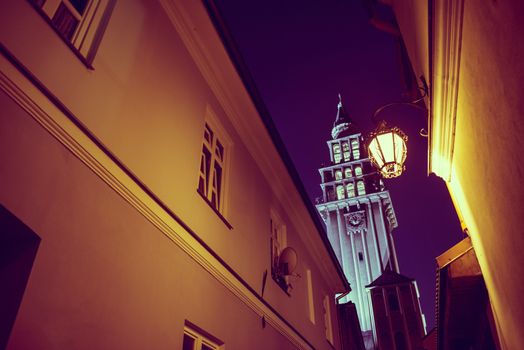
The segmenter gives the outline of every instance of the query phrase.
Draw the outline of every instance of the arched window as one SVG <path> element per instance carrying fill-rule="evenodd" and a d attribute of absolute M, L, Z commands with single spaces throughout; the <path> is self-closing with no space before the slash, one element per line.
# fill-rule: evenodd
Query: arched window
<path fill-rule="evenodd" d="M 356 166 L 355 169 L 355 176 L 362 176 L 362 167 L 360 166 Z"/>
<path fill-rule="evenodd" d="M 348 161 L 350 160 L 350 156 L 351 152 L 350 150 L 349 143 L 347 142 L 343 142 L 342 144 L 342 148 L 344 161 Z"/>
<path fill-rule="evenodd" d="M 348 197 L 354 197 L 355 195 L 355 191 L 354 184 L 352 183 L 348 183 L 346 186 L 347 193 Z"/>
<path fill-rule="evenodd" d="M 359 196 L 362 195 L 366 194 L 365 185 L 363 181 L 358 181 L 357 184 L 357 191 Z"/>
<path fill-rule="evenodd" d="M 336 143 L 332 145 L 333 153 L 333 158 L 335 163 L 340 163 L 341 159 L 341 153 L 340 144 Z"/>
<path fill-rule="evenodd" d="M 335 173 L 335 180 L 342 180 L 342 170 L 336 170 Z"/>
<path fill-rule="evenodd" d="M 345 195 L 344 194 L 344 187 L 342 185 L 338 185 L 336 188 L 337 195 L 337 199 L 344 199 Z"/>
<path fill-rule="evenodd" d="M 344 169 L 345 174 L 345 178 L 351 178 L 352 176 L 352 171 L 350 167 Z"/>

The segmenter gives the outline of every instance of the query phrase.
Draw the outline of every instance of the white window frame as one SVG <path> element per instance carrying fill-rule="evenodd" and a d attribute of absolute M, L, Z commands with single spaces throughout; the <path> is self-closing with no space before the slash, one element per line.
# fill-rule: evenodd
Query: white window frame
<path fill-rule="evenodd" d="M 93 61 L 110 17 L 117 0 L 88 0 L 87 4 L 83 13 L 79 13 L 74 7 L 69 0 L 46 0 L 40 8 L 41 12 L 46 16 L 57 32 L 59 32 L 64 40 L 72 45 L 85 60 L 90 65 Z M 78 22 L 71 38 L 67 38 L 53 23 L 53 19 L 62 3 Z M 34 6 L 39 7 L 36 4 Z"/>
<path fill-rule="evenodd" d="M 202 334 L 194 329 L 187 326 L 184 326 L 184 337 L 187 336 L 195 340 L 194 345 L 192 350 L 202 350 L 202 344 L 214 350 L 219 350 L 223 349 L 223 345 L 217 342 Z"/>
<path fill-rule="evenodd" d="M 213 111 L 208 107 L 206 112 L 206 116 L 203 128 L 202 141 L 202 147 L 200 150 L 200 156 L 197 187 L 197 190 L 205 199 L 211 207 L 225 217 L 227 216 L 227 204 L 229 177 L 229 165 L 232 149 L 232 144 L 231 139 L 219 122 Z M 210 154 L 209 169 L 202 170 L 204 151 L 206 147 Z M 221 170 L 221 177 L 219 181 L 216 176 L 216 170 L 215 163 L 218 164 Z M 206 140 L 206 133 L 208 129 L 212 131 L 212 136 L 210 140 Z M 222 156 L 220 157 L 217 153 L 220 144 L 222 147 Z M 204 183 L 203 194 L 200 188 L 200 181 L 203 180 Z M 213 193 L 218 200 L 215 206 L 213 202 Z M 218 183 L 214 183 L 216 179 Z"/>

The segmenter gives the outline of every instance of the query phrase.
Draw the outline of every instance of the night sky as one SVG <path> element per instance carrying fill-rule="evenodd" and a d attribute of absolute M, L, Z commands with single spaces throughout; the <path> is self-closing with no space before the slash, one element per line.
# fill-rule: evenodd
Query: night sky
<path fill-rule="evenodd" d="M 329 152 L 326 144 L 336 115 L 339 92 L 350 116 L 365 136 L 374 128 L 370 117 L 378 107 L 401 99 L 402 90 L 397 43 L 391 35 L 378 30 L 370 24 L 362 0 L 285 1 L 249 0 L 217 0 L 220 9 L 299 173 L 312 201 L 321 195 L 318 168 L 329 163 Z M 434 324 L 436 268 L 435 258 L 463 238 L 457 217 L 444 182 L 433 175 L 427 177 L 427 140 L 418 135 L 418 130 L 426 125 L 424 112 L 404 106 L 390 108 L 384 114 L 390 122 L 402 128 L 409 136 L 408 147 L 407 170 L 402 177 L 384 181 L 390 191 L 399 226 L 394 233 L 401 273 L 417 280 L 421 296 L 421 304 L 430 331 Z"/>

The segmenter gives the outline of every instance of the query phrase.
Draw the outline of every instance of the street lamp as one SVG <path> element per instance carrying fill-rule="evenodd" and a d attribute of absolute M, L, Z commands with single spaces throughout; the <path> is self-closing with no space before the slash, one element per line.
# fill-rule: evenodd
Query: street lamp
<path fill-rule="evenodd" d="M 404 163 L 407 156 L 407 142 L 408 138 L 404 132 L 397 127 L 388 127 L 385 121 L 381 120 L 378 124 L 377 129 L 368 135 L 369 140 L 367 144 L 369 157 L 372 163 L 384 178 L 392 178 L 400 176 L 405 169 Z M 427 111 L 426 108 L 416 104 L 421 101 L 427 96 L 428 88 L 426 83 L 424 77 L 420 77 L 423 86 L 418 88 L 423 92 L 422 96 L 415 100 L 410 102 L 396 102 L 387 104 L 377 109 L 373 116 L 373 120 L 377 123 L 377 117 L 380 112 L 389 107 L 399 105 L 407 105 Z M 421 135 L 426 136 L 428 134 L 423 134 L 421 130 Z"/>
<path fill-rule="evenodd" d="M 407 155 L 407 144 L 408 137 L 398 127 L 388 128 L 385 121 L 382 121 L 377 129 L 370 134 L 370 140 L 368 144 L 368 154 L 373 164 L 378 170 L 384 178 L 392 178 L 400 176 L 405 168 L 404 162 L 405 162 Z"/>

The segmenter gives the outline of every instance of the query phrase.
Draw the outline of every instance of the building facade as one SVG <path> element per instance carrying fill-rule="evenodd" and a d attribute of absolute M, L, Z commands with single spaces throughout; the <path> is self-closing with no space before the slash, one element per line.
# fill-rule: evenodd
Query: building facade
<path fill-rule="evenodd" d="M 390 196 L 380 177 L 372 166 L 364 148 L 362 136 L 355 127 L 340 100 L 332 134 L 332 139 L 327 142 L 330 154 L 330 165 L 319 169 L 323 197 L 316 206 L 325 223 L 329 240 L 352 287 L 352 291 L 346 299 L 355 304 L 366 349 L 389 349 L 387 345 L 379 346 L 374 308 L 371 302 L 369 287 L 373 287 L 373 283 L 387 271 L 398 273 L 399 269 L 392 232 L 398 226 Z M 421 320 L 420 306 L 417 307 L 418 319 Z M 418 306 L 418 296 L 414 300 Z"/>
<path fill-rule="evenodd" d="M 424 76 L 430 89 L 426 104 L 429 108 L 428 122 L 429 138 L 428 171 L 442 178 L 446 183 L 464 231 L 469 237 L 483 276 L 494 318 L 493 332 L 499 335 L 499 347 L 503 349 L 520 349 L 524 343 L 524 305 L 521 301 L 524 290 L 524 259 L 520 253 L 524 248 L 522 228 L 524 189 L 520 175 L 524 173 L 524 165 L 521 161 L 524 105 L 521 88 L 524 71 L 524 46 L 521 38 L 524 34 L 524 26 L 520 16 L 524 11 L 524 4 L 519 0 L 483 2 L 444 0 L 418 1 L 382 0 L 394 11 L 398 33 L 405 44 L 410 63 L 416 77 Z"/>
<path fill-rule="evenodd" d="M 323 231 L 322 223 L 307 196 L 265 109 L 244 71 L 213 4 L 190 0 L 174 1 L 25 1 L 0 1 L 0 264 L 0 349 L 181 349 L 185 350 L 234 349 L 341 349 L 334 294 L 348 292 L 350 288 Z"/>

